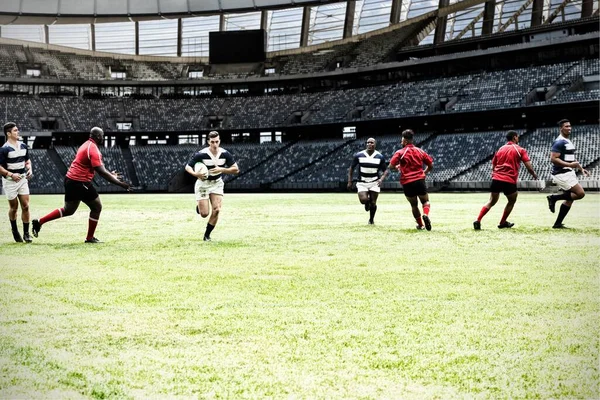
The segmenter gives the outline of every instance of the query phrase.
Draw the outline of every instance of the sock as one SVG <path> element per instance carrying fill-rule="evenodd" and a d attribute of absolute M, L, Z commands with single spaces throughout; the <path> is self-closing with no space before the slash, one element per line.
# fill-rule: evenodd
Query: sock
<path fill-rule="evenodd" d="M 500 223 L 501 224 L 505 223 L 507 219 L 510 214 L 510 211 L 508 214 L 505 208 Z"/>
<path fill-rule="evenodd" d="M 377 210 L 377 206 L 372 204 L 370 208 L 370 220 L 373 221 Z"/>
<path fill-rule="evenodd" d="M 415 219 L 418 225 L 419 226 L 423 226 L 423 223 L 421 215 L 420 217 L 419 217 Z"/>
<path fill-rule="evenodd" d="M 10 220 L 11 227 L 13 231 L 18 231 L 17 222 L 16 220 Z"/>
<path fill-rule="evenodd" d="M 216 226 L 209 224 L 211 223 L 207 223 L 206 230 L 204 236 L 208 238 L 215 227 Z"/>
<path fill-rule="evenodd" d="M 45 216 L 39 219 L 40 224 L 42 225 L 53 220 L 60 218 L 63 216 L 64 208 L 60 208 L 51 212 Z"/>
<path fill-rule="evenodd" d="M 29 232 L 29 227 L 30 223 L 27 223 L 23 222 L 23 228 L 24 234 L 28 234 Z"/>
<path fill-rule="evenodd" d="M 564 204 L 561 204 L 560 210 L 558 216 L 554 225 L 558 225 L 562 224 L 564 219 L 569 212 L 571 207 Z"/>
<path fill-rule="evenodd" d="M 489 212 L 490 208 L 488 208 L 485 206 L 483 206 L 476 220 L 480 222 L 485 215 Z"/>
<path fill-rule="evenodd" d="M 429 215 L 430 209 L 430 204 L 428 203 L 424 205 L 423 206 L 423 212 L 425 215 Z"/>
<path fill-rule="evenodd" d="M 88 221 L 88 231 L 87 233 L 86 240 L 89 240 L 93 238 L 94 236 L 95 231 L 98 224 L 98 219 L 94 219 L 90 217 Z"/>

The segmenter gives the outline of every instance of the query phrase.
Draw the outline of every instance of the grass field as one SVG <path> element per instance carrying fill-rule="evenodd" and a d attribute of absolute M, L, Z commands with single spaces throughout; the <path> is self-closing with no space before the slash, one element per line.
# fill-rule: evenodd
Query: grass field
<path fill-rule="evenodd" d="M 205 221 L 195 214 L 193 195 L 102 195 L 104 209 L 96 236 L 105 242 L 97 245 L 82 244 L 87 226 L 87 209 L 84 205 L 75 216 L 48 223 L 31 245 L 13 243 L 6 217 L 7 201 L 0 202 L 0 398 L 320 398 L 369 399 L 528 398 L 599 399 L 600 277 L 600 195 L 591 194 L 576 203 L 564 223 L 574 229 L 559 231 L 550 229 L 554 219 L 541 193 L 522 193 L 509 221 L 517 223 L 512 230 L 497 230 L 504 199 L 483 219 L 483 231 L 473 231 L 472 223 L 488 194 L 431 194 L 433 231 L 417 231 L 402 193 L 382 193 L 375 226 L 366 225 L 368 216 L 353 193 L 341 194 L 226 194 L 221 218 L 210 243 L 201 242 Z M 63 196 L 32 196 L 32 216 L 38 217 L 61 205 Z"/>

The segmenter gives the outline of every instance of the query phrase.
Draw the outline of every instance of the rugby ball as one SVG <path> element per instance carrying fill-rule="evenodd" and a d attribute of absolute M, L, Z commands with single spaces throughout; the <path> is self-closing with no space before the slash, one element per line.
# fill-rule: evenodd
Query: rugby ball
<path fill-rule="evenodd" d="M 194 172 L 199 173 L 202 175 L 206 176 L 204 177 L 208 176 L 208 170 L 207 166 L 203 163 L 201 162 L 197 162 L 194 167 Z"/>

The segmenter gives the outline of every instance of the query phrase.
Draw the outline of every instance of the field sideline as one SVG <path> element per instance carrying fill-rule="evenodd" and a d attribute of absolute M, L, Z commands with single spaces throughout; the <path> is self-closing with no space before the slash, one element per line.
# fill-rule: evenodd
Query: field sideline
<path fill-rule="evenodd" d="M 559 231 L 550 228 L 556 216 L 548 211 L 544 194 L 522 192 L 509 220 L 516 225 L 511 231 L 496 228 L 506 201 L 504 196 L 483 220 L 481 232 L 474 231 L 471 224 L 489 194 L 431 194 L 433 231 L 416 231 L 409 206 L 402 193 L 381 193 L 375 226 L 367 225 L 368 216 L 354 194 L 226 194 L 220 220 L 209 244 L 201 241 L 206 222 L 195 213 L 193 195 L 149 194 L 102 195 L 104 208 L 96 235 L 104 244 L 84 245 L 88 210 L 83 204 L 75 215 L 45 225 L 31 245 L 13 243 L 6 215 L 8 202 L 0 200 L 0 398 L 342 398 L 346 399 L 551 398 L 600 398 L 600 265 L 600 194 L 590 193 L 574 205 L 564 224 L 574 229 Z M 37 218 L 62 205 L 62 195 L 31 196 L 32 218 Z"/>

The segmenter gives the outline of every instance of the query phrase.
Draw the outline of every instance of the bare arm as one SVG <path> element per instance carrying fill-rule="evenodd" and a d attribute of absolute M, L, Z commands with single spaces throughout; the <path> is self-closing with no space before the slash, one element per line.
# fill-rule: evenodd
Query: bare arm
<path fill-rule="evenodd" d="M 193 176 L 198 179 L 205 180 L 208 178 L 208 174 L 204 174 L 196 173 L 192 167 L 187 164 L 185 166 L 185 171 L 192 175 Z"/>
<path fill-rule="evenodd" d="M 352 181 L 354 170 L 354 169 L 351 165 L 348 170 L 348 181 L 347 185 L 348 189 L 351 189 L 352 187 Z"/>
<path fill-rule="evenodd" d="M 536 180 L 538 179 L 538 177 L 533 168 L 531 161 L 526 161 L 528 162 L 524 162 L 524 164 L 526 168 L 532 177 Z"/>
<path fill-rule="evenodd" d="M 222 167 L 216 167 L 211 170 L 212 171 L 216 173 L 227 174 L 234 174 L 234 175 L 239 173 L 239 168 L 236 162 L 234 164 L 226 168 Z"/>
<path fill-rule="evenodd" d="M 124 182 L 118 179 L 116 175 L 108 171 L 104 166 L 105 165 L 101 165 L 97 167 L 95 167 L 95 171 L 106 180 L 111 183 L 117 186 L 119 186 L 129 191 L 131 187 L 129 183 Z"/>
<path fill-rule="evenodd" d="M 584 175 L 589 176 L 589 172 L 582 167 L 579 162 L 575 161 L 571 162 L 567 162 L 560 159 L 560 153 L 552 152 L 551 153 L 551 162 L 555 165 L 561 167 L 573 168 L 573 169 L 581 171 Z"/>
<path fill-rule="evenodd" d="M 433 164 L 430 162 L 426 164 L 426 169 L 425 167 L 424 174 L 426 175 L 430 173 L 433 169 Z"/>
<path fill-rule="evenodd" d="M 379 187 L 387 177 L 389 173 L 389 168 L 386 168 L 383 173 L 381 177 L 379 178 L 377 182 Z"/>

